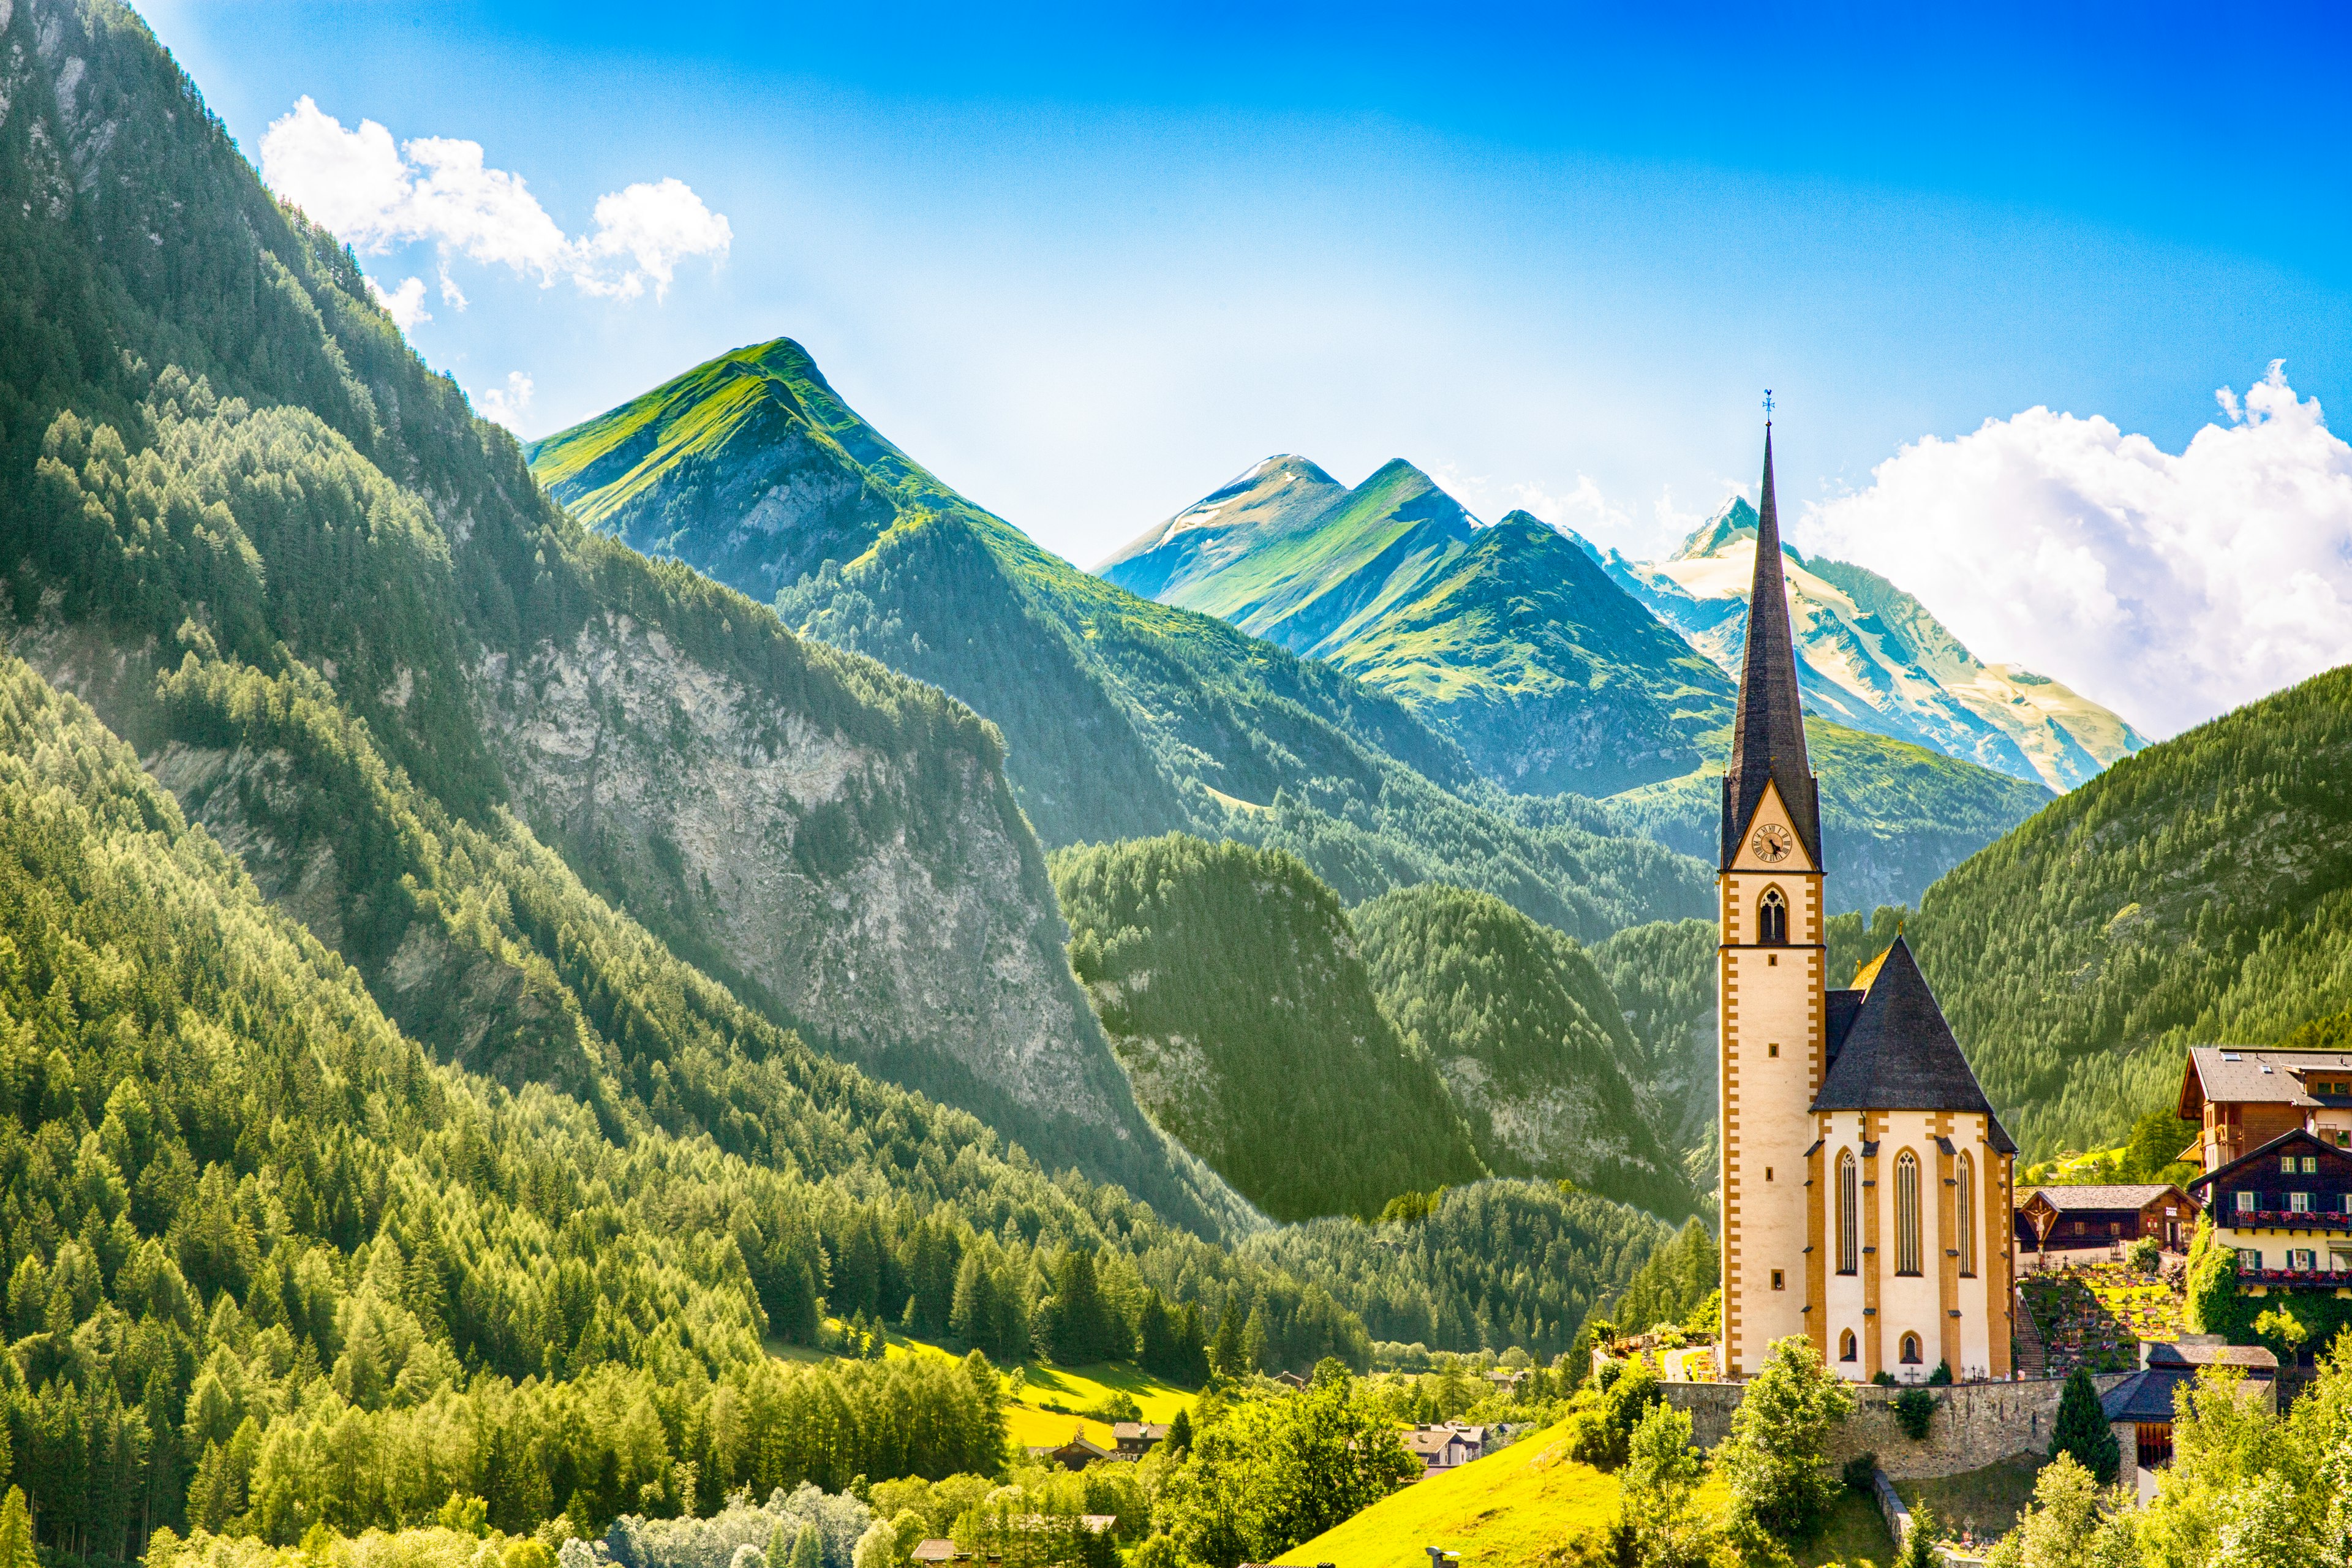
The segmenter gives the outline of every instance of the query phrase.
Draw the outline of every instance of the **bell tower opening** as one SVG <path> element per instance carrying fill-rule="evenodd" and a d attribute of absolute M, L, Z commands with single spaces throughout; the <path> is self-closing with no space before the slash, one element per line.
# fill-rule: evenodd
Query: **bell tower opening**
<path fill-rule="evenodd" d="M 1788 942 L 1789 913 L 1787 901 L 1778 886 L 1767 889 L 1759 903 L 1759 941 L 1762 946 L 1786 946 Z"/>

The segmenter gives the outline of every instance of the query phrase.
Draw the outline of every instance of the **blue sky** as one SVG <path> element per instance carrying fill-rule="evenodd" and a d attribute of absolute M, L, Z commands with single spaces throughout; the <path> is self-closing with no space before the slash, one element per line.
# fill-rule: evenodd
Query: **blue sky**
<path fill-rule="evenodd" d="M 519 427 L 543 435 L 735 344 L 785 333 L 804 341 L 851 404 L 949 481 L 1087 564 L 1271 451 L 1302 451 L 1350 482 L 1397 455 L 1422 464 L 1489 520 L 1519 502 L 1639 556 L 1753 475 L 1759 392 L 1778 393 L 1784 501 L 1856 492 L 1906 442 L 1960 436 L 2036 405 L 2108 419 L 2173 454 L 2280 358 L 2294 393 L 2338 409 L 2352 388 L 2352 199 L 2342 157 L 2347 23 L 2324 8 L 2036 7 L 1901 16 L 1846 7 L 1592 10 L 1188 7 L 1154 16 L 984 8 L 170 3 L 144 11 L 249 153 L 304 95 L 346 128 L 479 142 L 486 164 L 517 174 L 566 235 L 588 235 L 601 195 L 674 178 L 728 222 L 725 256 L 678 259 L 669 287 L 614 299 L 459 256 L 447 264 L 467 308 L 428 292 L 412 341 L 479 399 L 529 377 Z M 384 285 L 437 276 L 434 244 L 420 239 L 361 258 Z"/>

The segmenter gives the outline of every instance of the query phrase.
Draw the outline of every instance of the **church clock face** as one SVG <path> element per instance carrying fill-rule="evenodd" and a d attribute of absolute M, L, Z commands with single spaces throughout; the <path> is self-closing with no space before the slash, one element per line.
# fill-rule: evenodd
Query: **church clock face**
<path fill-rule="evenodd" d="M 1751 847 L 1757 858 L 1768 864 L 1778 864 L 1788 857 L 1793 846 L 1792 837 L 1787 827 L 1776 823 L 1769 823 L 1759 827 L 1752 837 Z"/>

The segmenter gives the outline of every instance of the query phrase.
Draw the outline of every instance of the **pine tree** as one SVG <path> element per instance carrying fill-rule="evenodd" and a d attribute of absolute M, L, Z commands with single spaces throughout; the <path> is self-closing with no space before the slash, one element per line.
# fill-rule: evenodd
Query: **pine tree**
<path fill-rule="evenodd" d="M 1219 1376 L 1240 1377 L 1246 1370 L 1244 1355 L 1244 1317 L 1235 1295 L 1230 1291 L 1226 1296 L 1214 1341 L 1212 1361 L 1213 1370 Z"/>
<path fill-rule="evenodd" d="M 788 1568 L 824 1568 L 824 1557 L 821 1539 L 814 1524 L 803 1524 L 792 1547 Z"/>
<path fill-rule="evenodd" d="M 2121 1461 L 2120 1446 L 2105 1416 L 2096 1389 L 2087 1371 L 2078 1367 L 2070 1377 L 2062 1395 L 2049 1454 L 2053 1460 L 2062 1454 L 2072 1455 L 2102 1487 L 2113 1484 L 2119 1472 Z"/>
<path fill-rule="evenodd" d="M 38 1568 L 30 1515 L 23 1490 L 12 1485 L 0 1507 L 0 1568 Z"/>

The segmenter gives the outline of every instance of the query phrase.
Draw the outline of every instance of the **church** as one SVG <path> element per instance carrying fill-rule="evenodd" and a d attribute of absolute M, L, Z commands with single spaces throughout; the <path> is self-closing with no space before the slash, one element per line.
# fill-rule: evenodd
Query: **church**
<path fill-rule="evenodd" d="M 1810 768 L 1782 568 L 1768 422 L 1757 547 L 1733 740 L 1723 790 L 1718 887 L 1718 1031 L 1722 1330 L 1716 1354 L 1720 1375 L 1734 1382 L 1756 1373 L 1774 1340 L 1804 1335 L 1832 1371 L 1853 1381 L 1926 1382 L 1941 1364 L 1959 1382 L 2011 1376 L 2011 1183 L 2015 1147 L 1990 1106 L 1902 937 L 1841 988 L 1831 988 L 1825 939 L 1827 859 L 1815 777 Z"/>

